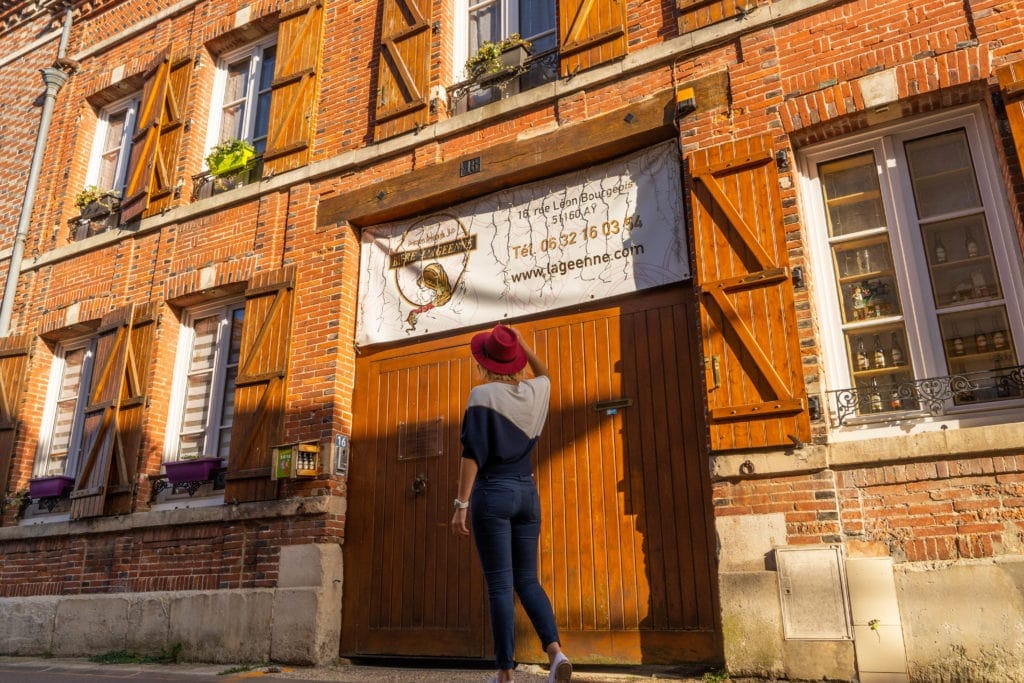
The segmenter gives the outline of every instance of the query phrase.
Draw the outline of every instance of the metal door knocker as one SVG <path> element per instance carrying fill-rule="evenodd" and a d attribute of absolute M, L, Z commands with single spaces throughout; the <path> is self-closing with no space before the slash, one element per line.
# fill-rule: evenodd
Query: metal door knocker
<path fill-rule="evenodd" d="M 424 474 L 421 473 L 416 476 L 412 484 L 412 491 L 415 497 L 423 494 L 426 492 L 428 481 L 428 477 Z"/>

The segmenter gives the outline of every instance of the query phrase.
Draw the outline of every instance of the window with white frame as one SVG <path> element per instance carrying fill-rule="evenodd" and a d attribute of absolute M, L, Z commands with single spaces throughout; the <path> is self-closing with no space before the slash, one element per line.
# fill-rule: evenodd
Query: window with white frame
<path fill-rule="evenodd" d="M 1021 255 L 994 153 L 995 147 L 980 107 L 926 117 L 803 152 L 805 210 L 810 220 L 809 239 L 817 272 L 827 274 L 817 280 L 826 380 L 833 414 L 841 424 L 956 414 L 969 415 L 983 410 L 989 417 L 1003 408 L 1019 411 L 1024 392 L 1021 382 L 1022 330 Z"/>
<path fill-rule="evenodd" d="M 231 138 L 249 141 L 260 155 L 265 151 L 268 133 L 271 90 L 276 58 L 276 35 L 270 35 L 244 48 L 220 56 L 214 87 L 212 102 L 219 103 L 212 111 L 213 118 L 207 145 L 208 149 Z"/>
<path fill-rule="evenodd" d="M 456 11 L 456 49 L 455 60 L 457 72 L 468 58 L 485 42 L 497 42 L 514 34 L 518 34 L 531 43 L 534 57 L 557 49 L 556 16 L 556 5 L 554 0 L 458 0 Z M 557 68 L 557 56 L 552 53 L 552 68 L 545 69 L 538 61 L 539 68 L 532 68 L 520 78 L 520 89 L 530 88 L 553 79 Z M 498 96 L 489 89 L 471 95 L 470 106 L 477 106 Z M 462 78 L 468 78 L 470 74 L 462 74 Z"/>
<path fill-rule="evenodd" d="M 240 352 L 243 316 L 243 301 L 233 301 L 189 309 L 184 318 L 177 359 L 170 425 L 177 427 L 169 430 L 164 459 L 170 461 L 199 456 L 228 458 L 234 410 L 234 391 Z"/>
<path fill-rule="evenodd" d="M 59 475 L 76 477 L 80 453 L 85 410 L 95 348 L 95 341 L 91 337 L 61 343 L 55 350 L 33 476 L 40 477 Z"/>
<path fill-rule="evenodd" d="M 97 129 L 87 173 L 86 185 L 93 185 L 103 190 L 108 190 L 122 195 L 126 181 L 131 154 L 132 140 L 141 95 L 137 93 L 129 97 L 100 109 L 97 125 Z"/>

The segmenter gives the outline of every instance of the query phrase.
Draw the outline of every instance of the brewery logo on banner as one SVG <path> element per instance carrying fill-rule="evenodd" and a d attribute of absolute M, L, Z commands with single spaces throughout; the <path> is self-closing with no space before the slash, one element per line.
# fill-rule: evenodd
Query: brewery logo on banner
<path fill-rule="evenodd" d="M 689 278 L 677 146 L 667 143 L 603 165 L 487 195 L 429 216 L 363 229 L 357 343 L 367 345 L 449 331 L 574 306 Z"/>

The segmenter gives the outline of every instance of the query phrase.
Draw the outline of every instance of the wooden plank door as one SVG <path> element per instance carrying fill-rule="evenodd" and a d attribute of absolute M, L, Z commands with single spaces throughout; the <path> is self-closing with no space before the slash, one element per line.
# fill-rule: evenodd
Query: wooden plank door
<path fill-rule="evenodd" d="M 552 369 L 551 410 L 535 456 L 544 518 L 539 559 L 541 580 L 550 594 L 564 645 L 579 662 L 658 663 L 719 661 L 708 470 L 699 445 L 706 441 L 696 371 L 695 316 L 692 291 L 679 287 L 597 310 L 517 325 Z M 349 654 L 429 655 L 491 657 L 483 580 L 470 542 L 452 537 L 447 529 L 461 452 L 458 439 L 464 401 L 473 381 L 467 334 L 408 347 L 360 359 L 346 544 L 346 582 L 342 652 Z M 542 662 L 545 658 L 524 613 L 517 620 L 517 660 Z M 427 480 L 425 493 L 413 491 L 417 476 Z"/>
<path fill-rule="evenodd" d="M 473 382 L 467 339 L 457 339 L 438 345 L 420 346 L 359 361 L 346 529 L 342 653 L 481 658 L 490 652 L 482 576 L 470 539 L 452 537 L 448 526 L 456 489 L 461 448 L 459 438 L 464 402 Z"/>
<path fill-rule="evenodd" d="M 616 307 L 556 320 L 534 333 L 535 348 L 551 365 L 553 384 L 550 414 L 536 456 L 544 517 L 540 558 L 541 580 L 551 596 L 563 643 L 578 661 L 634 663 L 717 662 L 713 551 L 708 471 L 700 446 L 704 438 L 703 409 L 693 359 L 696 355 L 692 293 L 682 287 L 663 292 L 639 296 Z M 516 657 L 524 661 L 540 661 L 544 657 L 526 619 L 519 620 Z"/>

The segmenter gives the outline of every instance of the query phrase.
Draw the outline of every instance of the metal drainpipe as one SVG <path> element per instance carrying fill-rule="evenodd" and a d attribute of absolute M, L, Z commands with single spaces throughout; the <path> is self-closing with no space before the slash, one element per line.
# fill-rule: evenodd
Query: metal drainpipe
<path fill-rule="evenodd" d="M 57 94 L 77 65 L 65 58 L 65 54 L 72 23 L 72 6 L 67 4 L 63 29 L 54 66 L 41 69 L 42 77 L 46 87 L 46 93 L 22 208 L 13 246 L 2 301 L 0 305 L 0 337 L 8 336 L 17 286 L 37 188 L 50 126 L 53 116 Z"/>

